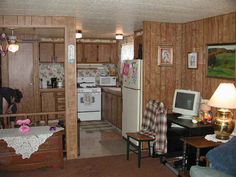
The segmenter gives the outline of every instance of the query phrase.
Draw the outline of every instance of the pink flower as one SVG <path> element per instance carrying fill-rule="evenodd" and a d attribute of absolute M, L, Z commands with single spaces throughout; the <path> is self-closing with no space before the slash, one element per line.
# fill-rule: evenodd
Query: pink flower
<path fill-rule="evenodd" d="M 29 125 L 31 123 L 30 119 L 27 119 L 23 120 L 17 120 L 17 125 Z"/>

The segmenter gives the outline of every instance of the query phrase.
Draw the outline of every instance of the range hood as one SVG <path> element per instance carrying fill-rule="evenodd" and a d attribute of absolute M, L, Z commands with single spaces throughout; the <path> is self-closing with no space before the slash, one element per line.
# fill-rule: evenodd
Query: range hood
<path fill-rule="evenodd" d="M 80 69 L 103 69 L 104 67 L 104 65 L 102 64 L 77 64 L 77 68 Z"/>

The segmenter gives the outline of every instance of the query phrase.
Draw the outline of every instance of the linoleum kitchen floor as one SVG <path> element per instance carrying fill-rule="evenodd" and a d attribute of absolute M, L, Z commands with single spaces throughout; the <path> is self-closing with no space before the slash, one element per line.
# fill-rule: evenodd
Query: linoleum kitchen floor
<path fill-rule="evenodd" d="M 119 130 L 106 121 L 86 121 L 80 123 L 80 152 L 79 159 L 83 158 L 98 157 L 112 155 L 126 154 L 126 142 L 123 138 L 120 130 Z"/>

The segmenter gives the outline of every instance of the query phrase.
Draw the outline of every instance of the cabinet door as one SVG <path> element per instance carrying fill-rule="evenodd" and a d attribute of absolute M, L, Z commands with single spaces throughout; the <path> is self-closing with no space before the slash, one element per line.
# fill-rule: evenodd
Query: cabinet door
<path fill-rule="evenodd" d="M 118 64 L 119 60 L 118 55 L 118 48 L 117 44 L 111 44 L 111 63 L 116 64 Z"/>
<path fill-rule="evenodd" d="M 65 92 L 63 91 L 58 92 L 54 93 L 56 94 L 56 111 L 65 111 Z M 58 114 L 57 119 L 64 119 L 64 115 L 59 115 Z"/>
<path fill-rule="evenodd" d="M 40 62 L 51 62 L 53 61 L 54 53 L 54 44 L 52 43 L 40 43 L 39 46 L 39 52 Z"/>
<path fill-rule="evenodd" d="M 98 52 L 97 45 L 95 44 L 84 44 L 84 58 L 85 62 L 90 63 L 94 63 L 98 62 Z"/>
<path fill-rule="evenodd" d="M 103 106 L 104 116 L 104 120 L 106 120 L 110 122 L 112 122 L 112 115 L 111 117 L 112 111 L 112 104 L 111 106 L 112 102 L 112 95 L 110 93 L 104 92 L 105 93 L 104 96 L 104 105 L 101 106 Z"/>
<path fill-rule="evenodd" d="M 83 53 L 83 45 L 81 43 L 77 43 L 76 46 L 76 62 L 78 63 L 82 63 Z"/>
<path fill-rule="evenodd" d="M 115 126 L 117 127 L 118 111 L 117 113 L 118 110 L 117 107 L 118 97 L 116 95 L 112 95 L 111 106 L 112 104 L 111 113 L 111 123 Z"/>
<path fill-rule="evenodd" d="M 64 63 L 65 61 L 65 47 L 64 43 L 55 43 L 55 61 L 58 62 Z"/>
<path fill-rule="evenodd" d="M 122 98 L 123 97 L 119 96 L 117 98 L 117 127 L 120 129 L 122 129 Z"/>
<path fill-rule="evenodd" d="M 41 108 L 42 112 L 55 112 L 56 110 L 56 104 L 55 93 L 53 92 L 43 92 L 45 93 L 41 93 Z M 51 116 L 47 117 L 50 119 L 55 119 L 55 115 L 53 115 Z"/>
<path fill-rule="evenodd" d="M 111 60 L 111 44 L 99 44 L 98 47 L 98 62 L 105 63 L 107 62 L 108 64 Z"/>
<path fill-rule="evenodd" d="M 102 114 L 102 120 L 106 120 L 106 92 L 102 92 L 102 111 L 101 116 Z"/>
<path fill-rule="evenodd" d="M 33 55 L 33 44 L 31 43 L 19 43 L 20 50 L 15 53 L 8 52 L 8 69 L 9 73 L 8 77 L 9 81 L 9 87 L 18 89 L 22 92 L 23 96 L 21 102 L 17 104 L 17 113 L 26 113 L 35 112 L 35 102 L 34 81 L 33 76 L 34 72 Z"/>

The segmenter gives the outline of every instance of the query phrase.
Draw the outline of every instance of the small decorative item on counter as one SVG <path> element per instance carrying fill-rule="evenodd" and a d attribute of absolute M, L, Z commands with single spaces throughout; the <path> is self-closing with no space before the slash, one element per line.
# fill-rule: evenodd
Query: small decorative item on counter
<path fill-rule="evenodd" d="M 211 123 L 213 118 L 213 113 L 210 111 L 206 111 L 208 112 L 201 111 L 200 114 L 200 116 L 202 123 Z"/>
<path fill-rule="evenodd" d="M 210 100 L 202 99 L 200 106 L 199 115 L 200 119 L 201 117 L 201 122 L 206 124 L 207 123 L 211 123 L 213 118 L 213 113 L 211 112 L 211 108 L 208 104 L 208 101 Z"/>
<path fill-rule="evenodd" d="M 30 131 L 30 127 L 29 126 L 31 122 L 30 119 L 26 119 L 24 120 L 17 120 L 17 125 L 20 125 L 19 130 L 20 132 L 24 134 L 29 132 Z"/>
<path fill-rule="evenodd" d="M 62 88 L 63 86 L 63 81 L 60 79 L 58 79 L 57 86 L 58 88 Z"/>
<path fill-rule="evenodd" d="M 194 117 L 192 120 L 192 122 L 196 124 L 201 122 L 203 120 L 199 117 Z"/>

